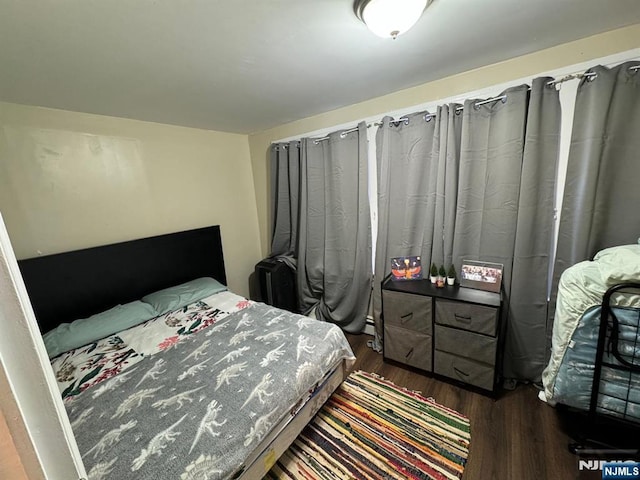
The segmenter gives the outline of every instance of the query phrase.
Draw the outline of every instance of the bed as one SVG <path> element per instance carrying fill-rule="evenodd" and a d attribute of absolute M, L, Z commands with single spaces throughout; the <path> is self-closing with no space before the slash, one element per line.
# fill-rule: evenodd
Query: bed
<path fill-rule="evenodd" d="M 596 254 L 593 260 L 581 262 L 567 269 L 560 278 L 553 331 L 551 357 L 542 375 L 544 391 L 540 393 L 540 399 L 555 404 L 560 404 L 590 413 L 592 420 L 596 415 L 618 419 L 634 424 L 640 423 L 640 245 L 626 245 L 606 249 Z"/>
<path fill-rule="evenodd" d="M 229 478 L 261 478 L 345 377 L 355 358 L 343 333 L 336 326 L 245 299 L 227 289 L 219 226 L 210 227 L 20 261 L 20 268 L 47 347 L 72 428 L 90 479 L 147 479 L 170 478 L 185 480 Z"/>

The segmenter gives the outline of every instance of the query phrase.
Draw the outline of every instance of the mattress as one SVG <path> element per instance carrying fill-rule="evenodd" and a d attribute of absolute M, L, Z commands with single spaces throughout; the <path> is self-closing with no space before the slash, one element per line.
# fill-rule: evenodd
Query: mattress
<path fill-rule="evenodd" d="M 339 362 L 354 362 L 353 353 L 341 330 L 336 326 L 245 299 L 230 292 L 222 292 L 84 347 L 66 353 L 51 361 L 89 478 L 140 479 L 172 478 L 184 480 L 229 478 L 240 472 L 246 460 L 277 425 L 293 415 Z"/>
<path fill-rule="evenodd" d="M 589 409 L 595 365 L 597 343 L 599 332 L 602 296 L 610 286 L 626 282 L 640 282 L 640 245 L 627 245 L 604 250 L 596 255 L 593 261 L 580 262 L 566 270 L 560 279 L 553 331 L 551 358 L 542 375 L 544 390 L 540 398 L 553 403 L 560 403 L 585 410 Z M 598 411 L 619 417 L 640 421 L 640 375 L 607 367 L 606 364 L 620 365 L 614 357 L 605 352 L 597 406 Z M 640 359 L 640 344 L 638 338 L 640 330 L 640 296 L 635 294 L 617 294 L 612 297 L 613 311 L 619 321 L 619 346 L 621 354 L 628 359 Z"/>

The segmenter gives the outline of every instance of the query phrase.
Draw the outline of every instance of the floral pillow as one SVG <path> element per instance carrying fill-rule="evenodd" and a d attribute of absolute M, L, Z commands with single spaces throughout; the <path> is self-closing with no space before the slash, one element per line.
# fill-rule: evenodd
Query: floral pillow
<path fill-rule="evenodd" d="M 252 302 L 229 292 L 215 294 L 215 301 L 210 297 L 165 314 L 134 327 L 65 353 L 52 360 L 52 366 L 63 398 L 67 399 L 118 375 L 147 357 L 176 345 L 182 338 L 200 332 L 231 313 L 241 310 L 249 306 Z"/>

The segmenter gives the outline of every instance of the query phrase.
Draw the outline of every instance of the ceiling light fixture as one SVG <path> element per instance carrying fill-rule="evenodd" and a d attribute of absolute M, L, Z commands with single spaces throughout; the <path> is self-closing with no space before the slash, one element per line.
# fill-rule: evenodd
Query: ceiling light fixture
<path fill-rule="evenodd" d="M 427 0 L 356 0 L 354 6 L 354 10 L 358 18 L 363 21 L 372 32 L 381 37 L 394 39 L 408 30 L 418 21 L 427 5 Z"/>

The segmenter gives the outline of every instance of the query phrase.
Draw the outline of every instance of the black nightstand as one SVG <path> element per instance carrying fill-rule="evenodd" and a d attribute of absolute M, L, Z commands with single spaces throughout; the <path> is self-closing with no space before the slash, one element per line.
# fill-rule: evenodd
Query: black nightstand
<path fill-rule="evenodd" d="M 392 360 L 460 382 L 493 392 L 497 381 L 497 367 L 500 355 L 501 321 L 501 294 L 457 286 L 436 287 L 427 280 L 395 281 L 388 277 L 382 284 L 383 342 L 384 358 Z"/>

